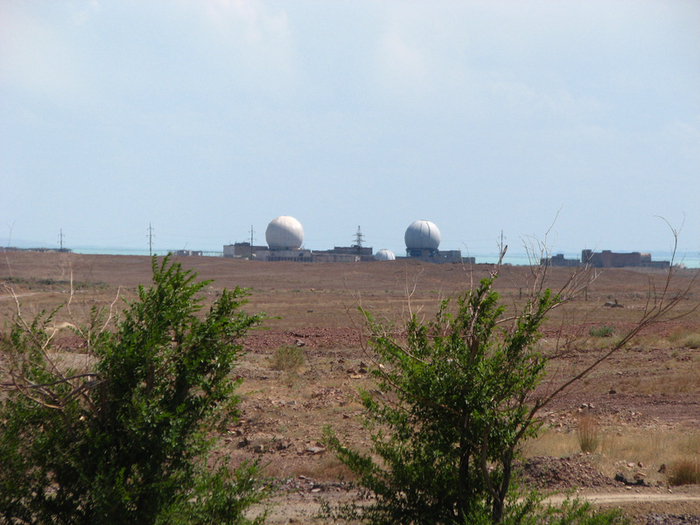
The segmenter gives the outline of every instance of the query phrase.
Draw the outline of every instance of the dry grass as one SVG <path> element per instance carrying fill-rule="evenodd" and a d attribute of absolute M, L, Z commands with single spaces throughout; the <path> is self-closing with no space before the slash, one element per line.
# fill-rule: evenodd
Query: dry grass
<path fill-rule="evenodd" d="M 700 430 L 683 428 L 670 428 L 641 430 L 637 428 L 625 427 L 613 427 L 603 428 L 596 420 L 591 424 L 598 425 L 597 431 L 599 440 L 598 453 L 590 455 L 591 461 L 600 472 L 612 477 L 618 472 L 634 470 L 645 474 L 645 480 L 650 483 L 670 481 L 674 476 L 679 479 L 691 479 L 694 467 L 700 477 Z M 569 457 L 578 454 L 581 449 L 579 433 L 580 426 L 574 431 L 546 430 L 537 438 L 526 443 L 523 452 L 526 457 L 542 456 Z"/>
<path fill-rule="evenodd" d="M 666 365 L 667 370 L 654 376 L 623 377 L 618 383 L 619 390 L 623 392 L 632 392 L 636 394 L 655 395 L 663 394 L 670 395 L 697 392 L 700 388 L 700 372 L 696 370 L 686 368 L 680 371 L 675 371 L 671 365 Z"/>
<path fill-rule="evenodd" d="M 303 366 L 305 360 L 302 348 L 294 346 L 282 346 L 276 350 L 270 359 L 270 366 L 273 370 L 293 373 L 297 371 Z"/>
<path fill-rule="evenodd" d="M 589 328 L 589 335 L 592 337 L 599 337 L 597 338 L 606 337 L 612 337 L 615 332 L 615 327 L 611 325 L 601 325 L 603 326 L 593 327 Z"/>
<path fill-rule="evenodd" d="M 588 415 L 584 415 L 579 418 L 576 433 L 581 452 L 586 453 L 592 453 L 596 451 L 601 441 L 601 436 L 599 424 L 595 418 Z"/>
<path fill-rule="evenodd" d="M 692 334 L 685 339 L 683 345 L 685 348 L 696 349 L 700 349 L 700 334 Z"/>
<path fill-rule="evenodd" d="M 668 483 L 673 486 L 696 484 L 700 483 L 700 459 L 696 458 L 690 458 L 686 457 L 673 462 L 669 470 Z"/>

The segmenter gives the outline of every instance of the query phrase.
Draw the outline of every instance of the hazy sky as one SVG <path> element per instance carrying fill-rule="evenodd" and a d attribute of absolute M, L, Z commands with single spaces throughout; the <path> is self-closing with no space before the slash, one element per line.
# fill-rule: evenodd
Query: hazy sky
<path fill-rule="evenodd" d="M 323 249 L 350 244 L 359 224 L 368 245 L 404 254 L 404 230 L 416 219 L 433 220 L 443 234 L 440 248 L 480 254 L 496 252 L 501 230 L 513 252 L 531 239 L 546 239 L 554 252 L 580 252 L 581 248 L 646 251 L 668 250 L 674 239 L 663 218 L 680 231 L 680 251 L 700 252 L 700 1 L 419 1 L 53 0 L 1 0 L 0 5 L 0 239 L 4 243 L 56 246 L 61 228 L 67 247 L 93 246 L 147 248 L 150 222 L 155 248 L 221 250 L 224 243 L 249 240 L 252 225 L 256 244 L 264 244 L 266 224 L 279 215 L 293 215 L 304 225 L 306 248 Z"/>

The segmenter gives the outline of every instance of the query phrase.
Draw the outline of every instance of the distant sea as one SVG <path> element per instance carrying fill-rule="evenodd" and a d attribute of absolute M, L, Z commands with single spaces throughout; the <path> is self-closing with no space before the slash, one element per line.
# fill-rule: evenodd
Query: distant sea
<path fill-rule="evenodd" d="M 71 250 L 75 253 L 84 254 L 136 255 L 145 256 L 149 255 L 149 249 L 113 248 L 84 247 Z M 700 252 L 678 253 L 673 264 L 682 264 L 689 268 L 700 268 Z M 503 262 L 507 264 L 526 266 L 540 261 L 536 260 L 532 260 L 528 254 L 522 253 L 515 253 L 513 254 L 507 254 Z M 494 253 L 490 254 L 469 254 L 475 258 L 476 263 L 495 264 L 498 260 L 498 255 Z M 652 261 L 671 261 L 671 252 L 651 252 Z M 216 256 L 220 257 L 224 254 L 220 251 L 209 251 L 203 250 L 203 256 Z M 580 259 L 580 252 L 578 253 L 564 253 L 565 259 Z M 177 250 L 165 250 L 159 249 L 153 251 L 153 255 L 164 255 Z M 397 253 L 400 257 L 403 254 Z"/>

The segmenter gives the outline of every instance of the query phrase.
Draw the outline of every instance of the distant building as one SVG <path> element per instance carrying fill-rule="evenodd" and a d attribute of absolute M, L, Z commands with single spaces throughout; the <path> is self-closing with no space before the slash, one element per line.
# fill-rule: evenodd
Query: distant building
<path fill-rule="evenodd" d="M 203 251 L 188 250 L 177 250 L 173 252 L 174 257 L 175 256 L 201 256 L 203 255 Z"/>
<path fill-rule="evenodd" d="M 404 238 L 406 246 L 407 258 L 428 262 L 443 263 L 468 263 L 473 264 L 476 260 L 472 257 L 463 258 L 460 250 L 455 250 L 441 251 L 438 249 L 441 241 L 441 235 L 437 226 L 429 220 L 416 220 L 406 230 Z"/>
<path fill-rule="evenodd" d="M 365 262 L 379 260 L 395 260 L 395 255 L 387 249 L 381 250 L 374 256 L 372 247 L 362 246 L 362 234 L 359 227 L 355 236 L 357 242 L 350 246 L 336 246 L 330 250 L 314 251 L 303 249 L 304 232 L 301 224 L 295 218 L 288 216 L 280 216 L 272 221 L 268 226 L 266 233 L 267 246 L 256 246 L 247 241 L 223 246 L 223 256 L 229 258 L 246 258 L 264 261 L 325 262 Z M 475 257 L 463 257 L 460 250 L 439 251 L 438 247 L 440 242 L 440 233 L 436 226 L 429 221 L 415 221 L 406 231 L 405 237 L 408 259 L 437 263 L 475 263 Z"/>
<path fill-rule="evenodd" d="M 238 258 L 253 258 L 258 251 L 267 250 L 267 246 L 256 246 L 252 245 L 248 242 L 241 243 L 237 243 L 230 245 L 223 245 L 223 256 L 227 258 L 237 257 Z"/>
<path fill-rule="evenodd" d="M 582 251 L 581 262 L 592 267 L 601 268 L 641 267 L 646 268 L 654 268 L 665 269 L 670 267 L 670 261 L 652 261 L 651 254 L 647 253 L 634 252 L 626 253 L 618 253 L 608 250 L 604 250 L 599 253 L 594 252 L 591 250 L 587 249 Z"/>
<path fill-rule="evenodd" d="M 581 261 L 577 259 L 566 259 L 563 254 L 558 254 L 548 258 L 543 258 L 540 260 L 540 264 L 544 265 L 546 264 L 555 267 L 576 267 L 581 265 Z"/>

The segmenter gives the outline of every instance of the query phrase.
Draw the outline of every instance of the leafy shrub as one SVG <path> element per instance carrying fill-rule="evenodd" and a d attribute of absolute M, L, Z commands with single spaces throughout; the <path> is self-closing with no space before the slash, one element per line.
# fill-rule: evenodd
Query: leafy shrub
<path fill-rule="evenodd" d="M 0 521 L 7 523 L 101 524 L 222 523 L 247 523 L 242 511 L 262 497 L 256 464 L 246 464 L 232 470 L 225 463 L 212 470 L 206 463 L 212 443 L 206 435 L 214 426 L 235 417 L 237 400 L 233 394 L 237 384 L 231 377 L 246 332 L 262 318 L 241 313 L 242 290 L 225 291 L 204 316 L 196 315 L 202 306 L 198 293 L 208 282 L 194 282 L 196 275 L 165 259 L 160 266 L 153 257 L 153 287 L 139 287 L 138 300 L 128 305 L 114 335 L 105 330 L 92 330 L 101 314 L 93 309 L 93 318 L 84 330 L 97 360 L 94 370 L 62 371 L 50 360 L 51 336 L 48 331 L 53 314 L 41 315 L 27 325 L 18 313 L 10 334 L 2 340 L 2 349 L 10 360 L 10 389 L 0 408 Z"/>
<path fill-rule="evenodd" d="M 537 493 L 521 493 L 515 481 L 514 463 L 522 441 L 536 435 L 540 425 L 535 415 L 540 402 L 531 396 L 543 376 L 547 359 L 536 350 L 546 312 L 561 301 L 547 290 L 536 295 L 513 321 L 510 330 L 502 327 L 504 309 L 492 287 L 495 276 L 482 280 L 477 288 L 458 297 L 454 309 L 448 299 L 442 303 L 434 321 L 424 324 L 414 315 L 406 324 L 406 337 L 398 340 L 389 335 L 394 332 L 376 322 L 368 312 L 364 312 L 371 333 L 370 342 L 381 365 L 374 373 L 380 382 L 376 391 L 361 393 L 371 440 L 371 451 L 367 455 L 344 445 L 329 427 L 325 431 L 325 442 L 357 477 L 357 484 L 376 498 L 372 502 L 339 507 L 335 517 L 358 520 L 374 525 L 409 523 L 416 525 L 452 525 L 505 523 L 532 524 L 544 522 L 542 516 L 547 514 L 550 523 L 615 523 L 614 518 L 604 521 L 588 521 L 591 516 L 588 508 L 564 509 L 545 511 Z"/>

